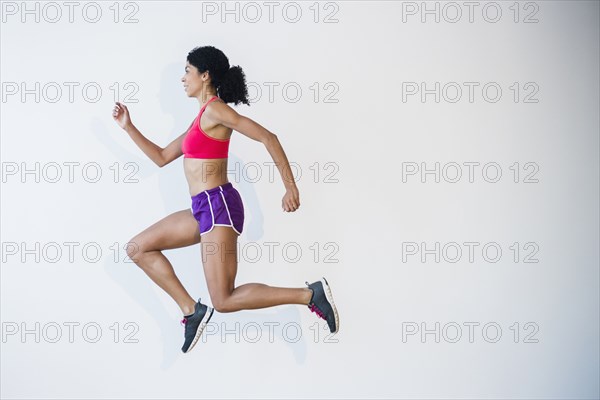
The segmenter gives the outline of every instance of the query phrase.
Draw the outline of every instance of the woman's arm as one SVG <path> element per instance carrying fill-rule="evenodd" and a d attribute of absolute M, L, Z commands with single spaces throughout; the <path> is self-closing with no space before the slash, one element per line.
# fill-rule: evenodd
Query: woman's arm
<path fill-rule="evenodd" d="M 142 135 L 140 131 L 132 124 L 125 128 L 125 130 L 143 152 L 156 164 L 160 167 L 163 167 L 179 157 L 183 154 L 181 148 L 182 142 L 189 128 L 164 148 L 160 147 Z"/>
<path fill-rule="evenodd" d="M 186 131 L 179 136 L 175 139 L 161 151 L 162 162 L 158 167 L 162 167 L 168 164 L 174 160 L 180 157 L 183 153 L 181 147 L 182 147 L 182 143 L 187 133 L 192 126 L 193 122 L 192 122 Z"/>
<path fill-rule="evenodd" d="M 254 140 L 263 143 L 278 168 L 286 189 L 294 188 L 296 185 L 287 157 L 277 136 L 250 118 L 240 115 L 236 111 L 225 104 L 216 102 L 210 105 L 213 107 L 207 107 L 203 115 L 215 122 L 237 131 Z"/>
<path fill-rule="evenodd" d="M 217 102 L 212 102 L 205 110 L 203 115 L 212 121 L 220 124 L 239 132 L 252 139 L 263 143 L 276 165 L 279 171 L 287 192 L 283 199 L 282 206 L 285 211 L 295 211 L 300 205 L 298 189 L 286 155 L 280 142 L 277 136 L 256 122 L 249 118 L 238 114 L 235 110 L 223 103 Z"/>
<path fill-rule="evenodd" d="M 156 164 L 160 167 L 164 165 L 162 162 L 162 149 L 157 145 L 142 135 L 140 131 L 131 123 L 126 125 L 124 129 L 127 132 L 134 142 L 146 155 L 149 158 Z"/>
<path fill-rule="evenodd" d="M 188 130 L 172 141 L 167 147 L 162 148 L 148 139 L 135 127 L 131 121 L 127 107 L 121 103 L 116 103 L 115 110 L 113 113 L 113 117 L 122 128 L 127 132 L 134 142 L 154 163 L 161 168 L 182 155 L 181 144 Z"/>

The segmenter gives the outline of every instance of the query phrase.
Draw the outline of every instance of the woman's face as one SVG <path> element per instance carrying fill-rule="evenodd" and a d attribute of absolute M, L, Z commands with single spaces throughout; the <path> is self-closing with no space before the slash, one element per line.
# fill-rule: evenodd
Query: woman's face
<path fill-rule="evenodd" d="M 201 94 L 203 87 L 204 89 L 205 82 L 208 76 L 208 72 L 202 73 L 204 74 L 199 74 L 198 69 L 187 61 L 186 60 L 185 73 L 181 79 L 186 93 L 188 97 L 196 97 Z"/>

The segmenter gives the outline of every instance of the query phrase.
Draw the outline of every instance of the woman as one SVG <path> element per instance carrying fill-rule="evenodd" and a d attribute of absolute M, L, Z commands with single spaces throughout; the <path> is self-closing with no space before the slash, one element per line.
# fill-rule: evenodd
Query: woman
<path fill-rule="evenodd" d="M 178 248 L 201 243 L 204 272 L 212 304 L 218 312 L 232 312 L 247 309 L 257 309 L 286 304 L 305 304 L 321 318 L 325 319 L 332 333 L 338 332 L 339 320 L 330 289 L 325 278 L 310 284 L 306 281 L 307 288 L 280 288 L 258 283 L 250 283 L 234 287 L 237 270 L 237 239 L 243 230 L 244 210 L 241 196 L 228 180 L 227 173 L 228 149 L 231 135 L 234 130 L 264 144 L 279 169 L 286 191 L 282 201 L 283 211 L 294 212 L 300 207 L 299 194 L 287 158 L 277 136 L 254 121 L 237 113 L 226 103 L 243 103 L 249 105 L 244 72 L 239 66 L 230 67 L 228 59 L 221 51 L 211 46 L 195 47 L 188 55 L 182 82 L 188 97 L 195 97 L 201 105 L 199 113 L 187 130 L 163 149 L 143 136 L 132 123 L 127 107 L 118 101 L 113 110 L 113 118 L 151 160 L 161 168 L 184 154 L 184 170 L 191 196 L 191 208 L 173 213 L 132 238 L 127 250 L 129 257 L 157 284 L 170 295 L 179 306 L 184 317 L 181 323 L 185 325 L 183 352 L 187 353 L 193 348 L 213 313 L 213 308 L 193 299 L 180 282 L 167 258 L 162 254 L 162 250 Z"/>

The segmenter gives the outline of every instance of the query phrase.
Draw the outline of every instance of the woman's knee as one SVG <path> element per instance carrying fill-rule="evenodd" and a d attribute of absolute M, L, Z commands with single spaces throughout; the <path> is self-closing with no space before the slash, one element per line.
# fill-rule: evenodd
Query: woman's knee
<path fill-rule="evenodd" d="M 147 251 L 146 244 L 142 237 L 138 235 L 129 240 L 126 246 L 126 252 L 128 256 L 134 263 L 138 264 L 146 251 Z"/>
<path fill-rule="evenodd" d="M 218 312 L 222 313 L 226 313 L 235 311 L 231 306 L 229 300 L 228 302 L 229 296 L 221 295 L 211 295 L 211 301 L 215 310 Z"/>

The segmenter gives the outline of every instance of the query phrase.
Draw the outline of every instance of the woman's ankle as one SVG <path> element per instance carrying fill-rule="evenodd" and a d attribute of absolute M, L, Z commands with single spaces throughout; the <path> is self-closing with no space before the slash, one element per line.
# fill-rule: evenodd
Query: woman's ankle
<path fill-rule="evenodd" d="M 189 303 L 180 308 L 184 316 L 188 316 L 193 314 L 195 311 L 195 302 L 191 303 Z"/>

